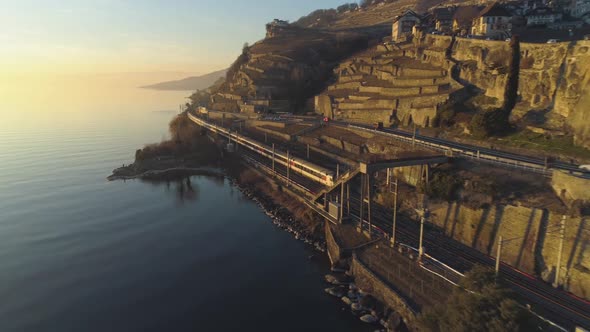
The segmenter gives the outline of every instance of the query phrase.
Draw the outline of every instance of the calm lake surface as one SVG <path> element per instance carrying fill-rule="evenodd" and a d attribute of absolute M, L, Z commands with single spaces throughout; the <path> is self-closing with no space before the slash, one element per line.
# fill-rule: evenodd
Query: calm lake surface
<path fill-rule="evenodd" d="M 89 106 L 63 104 L 36 110 L 25 110 L 13 105 L 0 111 L 0 331 L 342 331 L 372 331 L 343 309 L 339 301 L 324 294 L 323 276 L 327 271 L 326 259 L 274 226 L 264 213 L 225 180 L 205 177 L 191 177 L 191 189 L 178 183 L 152 184 L 139 181 L 107 182 L 105 178 L 116 167 L 130 162 L 135 150 L 145 143 L 158 141 L 167 135 L 167 123 L 175 113 L 162 110 L 175 110 L 188 93 L 134 91 L 133 98 L 145 94 L 151 102 L 133 106 L 132 102 L 118 102 L 123 93 L 119 89 L 118 97 L 99 107 L 88 101 Z"/>

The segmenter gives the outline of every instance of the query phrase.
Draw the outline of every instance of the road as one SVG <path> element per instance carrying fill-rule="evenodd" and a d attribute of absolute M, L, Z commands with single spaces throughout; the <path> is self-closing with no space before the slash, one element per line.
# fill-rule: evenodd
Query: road
<path fill-rule="evenodd" d="M 546 162 L 545 158 L 532 157 L 474 145 L 459 143 L 449 140 L 416 134 L 415 139 L 416 143 L 421 145 L 439 150 L 444 152 L 451 151 L 458 154 L 479 160 L 518 167 L 549 175 L 553 169 L 571 172 L 590 177 L 590 171 L 580 169 L 580 165 L 558 161 L 552 161 L 548 163 L 546 168 Z M 330 124 L 345 127 L 350 127 L 362 130 L 366 130 L 386 135 L 396 139 L 403 140 L 410 143 L 414 137 L 414 133 L 396 129 L 385 129 L 375 130 L 371 125 L 351 124 L 339 121 L 332 121 Z"/>

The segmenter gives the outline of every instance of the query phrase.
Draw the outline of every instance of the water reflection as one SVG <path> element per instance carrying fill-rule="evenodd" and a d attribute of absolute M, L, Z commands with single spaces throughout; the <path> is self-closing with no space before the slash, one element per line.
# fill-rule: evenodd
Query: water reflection
<path fill-rule="evenodd" d="M 179 176 L 175 177 L 171 177 L 163 179 L 145 179 L 141 181 L 158 187 L 164 185 L 166 186 L 166 191 L 175 195 L 178 204 L 182 205 L 188 202 L 194 202 L 199 200 L 201 192 L 201 190 L 198 184 L 198 180 L 193 176 Z M 225 177 L 211 175 L 206 177 L 210 180 L 209 183 L 213 184 L 217 187 L 221 188 L 225 186 Z"/>

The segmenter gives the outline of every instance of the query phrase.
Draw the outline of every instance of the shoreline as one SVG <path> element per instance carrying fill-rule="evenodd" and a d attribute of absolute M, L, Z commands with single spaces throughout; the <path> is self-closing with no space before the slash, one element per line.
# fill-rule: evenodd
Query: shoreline
<path fill-rule="evenodd" d="M 246 197 L 255 203 L 271 220 L 273 225 L 292 234 L 295 239 L 303 242 L 311 247 L 316 251 L 326 253 L 326 244 L 325 239 L 315 235 L 306 228 L 304 223 L 296 218 L 291 210 L 275 201 L 271 196 L 252 185 L 246 185 L 240 182 L 239 177 L 231 175 L 229 170 L 221 168 L 209 167 L 172 167 L 164 169 L 154 170 L 147 170 L 138 174 L 126 175 L 119 175 L 115 173 L 127 170 L 134 164 L 115 169 L 112 175 L 107 177 L 107 181 L 133 180 L 156 181 L 164 181 L 193 176 L 210 176 L 223 177 L 228 179 L 230 185 L 237 189 Z M 239 173 L 248 168 L 244 167 Z"/>

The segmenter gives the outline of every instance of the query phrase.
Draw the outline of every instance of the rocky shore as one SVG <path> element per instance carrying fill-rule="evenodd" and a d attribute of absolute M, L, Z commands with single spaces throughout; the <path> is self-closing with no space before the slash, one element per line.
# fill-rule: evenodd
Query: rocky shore
<path fill-rule="evenodd" d="M 274 225 L 294 235 L 294 238 L 303 242 L 311 246 L 316 250 L 320 252 L 326 252 L 326 244 L 324 239 L 312 233 L 294 217 L 291 211 L 284 207 L 274 202 L 273 199 L 260 192 L 256 189 L 249 186 L 243 186 L 235 179 L 231 179 L 233 185 L 237 188 L 247 197 L 253 201 L 271 218 Z"/>
<path fill-rule="evenodd" d="M 408 331 L 400 314 L 387 307 L 370 294 L 357 287 L 350 272 L 335 271 L 334 273 L 325 275 L 325 281 L 331 286 L 323 290 L 328 294 L 340 300 L 351 313 L 365 323 L 374 325 L 377 331 Z"/>
<path fill-rule="evenodd" d="M 325 252 L 326 246 L 323 237 L 314 234 L 298 220 L 294 217 L 292 212 L 287 208 L 278 204 L 270 197 L 256 188 L 255 186 L 241 184 L 239 180 L 240 169 L 224 170 L 219 168 L 209 167 L 187 167 L 179 165 L 160 169 L 144 169 L 135 164 L 125 165 L 112 171 L 114 173 L 106 178 L 110 181 L 137 179 L 151 181 L 165 181 L 185 178 L 191 176 L 199 175 L 212 176 L 219 176 L 228 178 L 232 185 L 242 192 L 245 196 L 252 200 L 271 218 L 274 225 L 292 234 L 295 238 L 309 245 L 319 252 Z M 235 172 L 238 176 L 227 175 Z M 166 164 L 170 165 L 169 159 Z"/>

